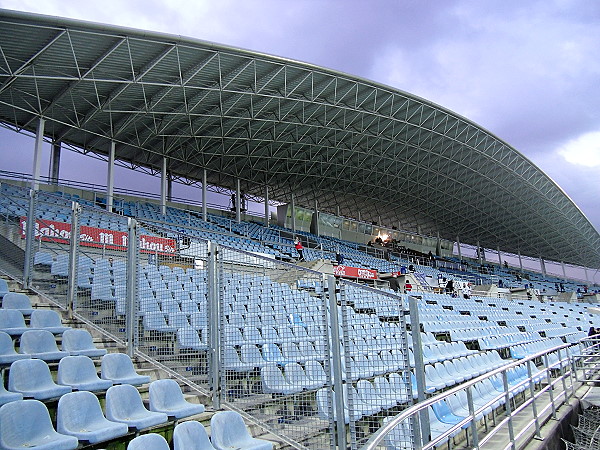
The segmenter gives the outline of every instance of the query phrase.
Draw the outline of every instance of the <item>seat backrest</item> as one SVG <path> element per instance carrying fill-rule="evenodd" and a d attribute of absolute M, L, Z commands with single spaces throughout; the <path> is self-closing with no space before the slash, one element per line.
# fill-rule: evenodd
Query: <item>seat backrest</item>
<path fill-rule="evenodd" d="M 0 279 L 0 298 L 10 292 L 8 288 L 8 284 L 7 283 L 4 279 Z"/>
<path fill-rule="evenodd" d="M 0 409 L 0 447 L 5 448 L 16 448 L 27 447 L 26 443 L 36 436 L 50 435 L 54 433 L 54 429 L 50 417 L 49 413 L 44 403 L 37 400 L 20 400 L 5 404 Z"/>
<path fill-rule="evenodd" d="M 110 353 L 103 356 L 101 363 L 101 368 L 102 378 L 112 379 L 113 378 L 118 378 L 132 374 L 135 374 L 135 370 L 132 362 L 129 356 L 123 353 Z"/>
<path fill-rule="evenodd" d="M 26 327 L 25 321 L 23 315 L 19 310 L 15 309 L 0 309 L 0 328 L 21 328 Z"/>
<path fill-rule="evenodd" d="M 57 431 L 63 433 L 70 431 L 77 431 L 88 428 L 87 425 L 105 419 L 98 398 L 93 393 L 86 391 L 78 391 L 65 394 L 59 399 L 56 418 L 57 424 Z"/>
<path fill-rule="evenodd" d="M 175 405 L 184 401 L 183 395 L 180 386 L 175 380 L 169 379 L 161 379 L 152 382 L 149 386 L 149 405 L 151 411 L 163 411 L 169 409 L 170 405 Z"/>
<path fill-rule="evenodd" d="M 69 385 L 72 383 L 76 383 L 99 378 L 98 377 L 94 363 L 88 356 L 67 356 L 60 360 L 58 368 L 57 380 L 58 384 L 64 384 Z"/>
<path fill-rule="evenodd" d="M 83 329 L 77 329 L 72 328 L 65 330 L 62 336 L 62 346 L 63 350 L 68 351 L 74 351 L 91 349 L 95 348 L 91 334 L 87 330 Z"/>
<path fill-rule="evenodd" d="M 251 437 L 241 416 L 236 411 L 220 411 L 213 415 L 211 419 L 211 440 L 214 446 L 218 448 L 233 448 L 238 447 L 237 443 L 246 440 Z"/>
<path fill-rule="evenodd" d="M 47 309 L 39 309 L 33 311 L 31 315 L 30 324 L 31 328 L 59 327 L 63 326 L 60 315 L 55 311 Z"/>
<path fill-rule="evenodd" d="M 127 447 L 127 450 L 170 450 L 169 445 L 163 436 L 155 433 L 149 433 L 147 434 L 138 436 L 130 441 Z"/>
<path fill-rule="evenodd" d="M 174 450 L 214 450 L 214 448 L 210 441 L 205 429 L 203 425 L 196 421 L 186 421 L 188 422 L 179 423 L 175 428 L 173 434 L 173 442 Z"/>
<path fill-rule="evenodd" d="M 105 409 L 107 419 L 111 420 L 120 419 L 133 416 L 138 412 L 146 409 L 143 404 L 139 391 L 133 385 L 124 384 L 110 387 L 106 393 L 106 402 Z"/>
<path fill-rule="evenodd" d="M 0 331 L 0 355 L 9 355 L 16 354 L 16 352 L 14 348 L 14 344 L 12 338 L 6 333 L 2 331 Z"/>
<path fill-rule="evenodd" d="M 57 352 L 58 350 L 55 337 L 50 331 L 44 330 L 27 330 L 22 334 L 20 342 L 20 352 L 28 354 L 33 353 Z"/>
<path fill-rule="evenodd" d="M 22 293 L 9 292 L 4 295 L 2 303 L 2 308 L 7 309 L 31 309 L 32 307 L 29 297 L 26 294 Z"/>

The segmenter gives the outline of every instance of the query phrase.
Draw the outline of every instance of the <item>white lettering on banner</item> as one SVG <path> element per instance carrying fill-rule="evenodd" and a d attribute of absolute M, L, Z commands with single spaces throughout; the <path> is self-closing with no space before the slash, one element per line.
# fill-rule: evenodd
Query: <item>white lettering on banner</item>
<path fill-rule="evenodd" d="M 358 277 L 361 278 L 373 279 L 375 278 L 375 274 L 371 271 L 367 269 L 360 269 L 359 267 L 358 272 Z"/>
<path fill-rule="evenodd" d="M 113 235 L 112 233 L 100 232 L 99 235 L 99 239 L 101 243 L 112 244 L 113 244 Z"/>
<path fill-rule="evenodd" d="M 378 279 L 378 274 L 376 270 L 367 269 L 361 268 L 339 265 L 334 267 L 334 275 L 337 276 L 350 278 L 371 279 Z"/>

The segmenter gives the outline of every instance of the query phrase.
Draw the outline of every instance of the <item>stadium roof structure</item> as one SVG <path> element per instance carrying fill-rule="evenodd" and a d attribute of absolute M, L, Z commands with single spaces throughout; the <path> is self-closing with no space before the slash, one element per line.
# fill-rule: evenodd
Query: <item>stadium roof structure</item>
<path fill-rule="evenodd" d="M 600 267 L 600 235 L 576 205 L 546 174 L 510 145 L 469 120 L 424 99 L 378 83 L 306 63 L 182 37 L 0 9 L 0 122 L 11 129 L 35 131 L 39 117 L 45 118 L 45 137 L 96 154 L 107 155 L 112 141 L 116 142 L 116 158 L 138 167 L 160 170 L 164 156 L 168 158 L 168 170 L 175 176 L 200 181 L 205 168 L 211 185 L 234 189 L 238 177 L 244 193 L 262 197 L 266 185 L 271 199 L 288 203 L 293 193 L 296 204 L 312 208 L 316 199 L 320 210 L 355 218 L 359 210 L 362 219 L 421 233 L 476 245 L 594 268 Z"/>

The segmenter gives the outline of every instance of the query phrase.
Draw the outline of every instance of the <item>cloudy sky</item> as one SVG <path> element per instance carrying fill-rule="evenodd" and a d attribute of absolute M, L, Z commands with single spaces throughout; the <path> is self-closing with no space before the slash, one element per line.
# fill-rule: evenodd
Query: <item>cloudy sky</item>
<path fill-rule="evenodd" d="M 183 0 L 76 1 L 70 0 L 0 0 L 0 7 L 171 33 L 236 46 L 304 61 L 368 78 L 423 97 L 469 118 L 515 147 L 548 174 L 579 206 L 599 231 L 600 227 L 600 210 L 597 206 L 600 187 L 600 2 L 585 0 L 489 0 L 483 1 L 461 0 Z M 24 169 L 9 154 L 8 146 L 17 145 L 3 133 L 0 142 L 0 157 L 6 170 L 30 171 L 31 164 Z M 81 179 L 81 171 L 69 166 L 72 157 L 63 158 L 62 178 Z M 32 146 L 31 141 L 23 141 L 25 155 Z M 120 175 L 124 184 L 131 175 Z M 106 182 L 103 174 L 97 182 Z"/>

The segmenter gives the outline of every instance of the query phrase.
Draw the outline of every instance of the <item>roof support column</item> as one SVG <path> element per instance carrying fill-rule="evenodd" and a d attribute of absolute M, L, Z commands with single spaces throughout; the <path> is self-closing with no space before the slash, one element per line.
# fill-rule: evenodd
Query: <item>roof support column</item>
<path fill-rule="evenodd" d="M 163 156 L 162 160 L 161 175 L 161 197 L 160 203 L 161 209 L 161 213 L 163 216 L 166 215 L 167 188 L 167 158 Z"/>
<path fill-rule="evenodd" d="M 500 248 L 498 245 L 497 249 L 498 255 L 499 265 L 502 266 L 502 262 Z"/>
<path fill-rule="evenodd" d="M 457 247 L 459 259 L 460 260 L 462 261 L 461 245 L 459 236 L 456 237 Z"/>
<path fill-rule="evenodd" d="M 207 170 L 203 168 L 202 189 L 202 218 L 206 223 L 207 219 Z"/>
<path fill-rule="evenodd" d="M 544 276 L 548 275 L 547 274 L 546 270 L 545 263 L 544 259 L 540 256 L 539 258 L 541 271 Z"/>
<path fill-rule="evenodd" d="M 265 221 L 265 225 L 268 229 L 269 225 L 270 214 L 269 205 L 269 191 L 268 186 L 265 185 L 264 202 Z"/>
<path fill-rule="evenodd" d="M 319 219 L 318 202 L 316 198 L 315 200 L 314 205 L 315 213 L 314 211 L 315 217 L 315 234 L 318 236 L 320 236 L 319 224 Z"/>
<path fill-rule="evenodd" d="M 54 184 L 58 184 L 60 167 L 61 149 L 61 142 L 53 142 L 51 153 L 49 172 L 50 183 Z"/>
<path fill-rule="evenodd" d="M 110 144 L 108 164 L 107 171 L 107 201 L 106 208 L 108 212 L 113 212 L 114 196 L 113 194 L 114 190 L 114 173 L 115 153 L 115 149 L 116 145 L 115 141 L 111 141 Z"/>
<path fill-rule="evenodd" d="M 235 200 L 236 198 L 235 207 L 235 215 L 236 221 L 237 223 L 241 223 L 241 194 L 240 179 L 236 177 L 236 191 Z"/>
<path fill-rule="evenodd" d="M 168 202 L 172 202 L 172 189 L 173 181 L 172 176 L 170 171 L 167 171 L 167 187 L 166 192 L 167 200 Z"/>
<path fill-rule="evenodd" d="M 588 272 L 586 267 L 584 267 L 584 271 L 586 282 L 589 283 L 590 281 L 588 276 Z"/>
<path fill-rule="evenodd" d="M 566 270 L 564 261 L 562 262 L 561 263 L 562 270 L 563 276 L 563 278 L 567 279 L 566 278 Z"/>
<path fill-rule="evenodd" d="M 523 267 L 521 255 L 520 251 L 519 250 L 518 256 L 520 269 L 521 273 L 523 271 Z"/>
<path fill-rule="evenodd" d="M 290 213 L 291 215 L 291 228 L 294 233 L 296 232 L 296 228 L 295 205 L 295 200 L 293 192 L 291 195 L 290 207 L 291 209 Z"/>
<path fill-rule="evenodd" d="M 479 265 L 483 264 L 482 263 L 482 253 L 480 243 L 478 239 L 476 244 L 477 246 L 476 253 Z"/>
<path fill-rule="evenodd" d="M 42 154 L 43 139 L 44 135 L 45 119 L 39 118 L 36 134 L 34 150 L 33 168 L 32 179 L 32 190 L 39 190 L 40 174 L 40 169 Z"/>

